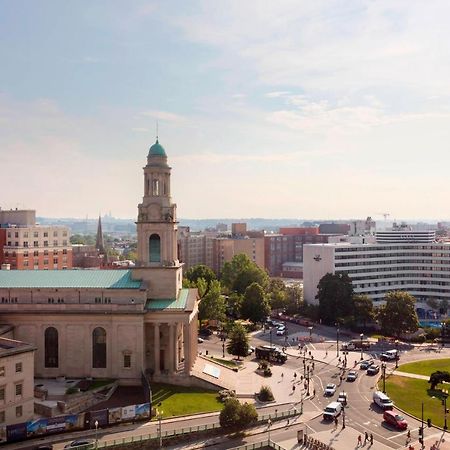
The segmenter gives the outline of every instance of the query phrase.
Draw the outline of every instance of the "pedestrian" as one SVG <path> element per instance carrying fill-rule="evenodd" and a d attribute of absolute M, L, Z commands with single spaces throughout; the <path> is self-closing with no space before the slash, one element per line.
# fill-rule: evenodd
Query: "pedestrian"
<path fill-rule="evenodd" d="M 293 394 L 295 391 L 295 385 L 293 385 L 292 388 Z"/>
<path fill-rule="evenodd" d="M 304 388 L 306 391 L 307 387 L 307 383 L 305 380 L 304 384 Z"/>
<path fill-rule="evenodd" d="M 314 387 L 313 392 L 313 397 L 315 397 L 316 392 Z"/>
<path fill-rule="evenodd" d="M 370 444 L 373 445 L 373 435 L 371 432 L 370 437 Z"/>
<path fill-rule="evenodd" d="M 358 446 L 361 446 L 362 444 L 362 439 L 361 435 L 358 435 Z"/>
<path fill-rule="evenodd" d="M 411 434 L 410 430 L 408 430 L 407 435 L 407 439 L 408 443 L 411 438 Z"/>
<path fill-rule="evenodd" d="M 328 355 L 328 351 L 326 349 L 325 357 L 329 356 Z"/>
<path fill-rule="evenodd" d="M 281 376 L 282 380 L 284 378 L 284 374 L 282 371 Z"/>
<path fill-rule="evenodd" d="M 369 439 L 369 436 L 366 430 L 364 438 L 364 446 Z"/>

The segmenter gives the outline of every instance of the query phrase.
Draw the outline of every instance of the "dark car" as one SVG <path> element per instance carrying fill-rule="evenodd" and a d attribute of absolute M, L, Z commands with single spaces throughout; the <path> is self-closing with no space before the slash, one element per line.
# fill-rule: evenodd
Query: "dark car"
<path fill-rule="evenodd" d="M 374 362 L 371 358 L 370 360 L 366 360 L 361 362 L 360 365 L 360 369 L 364 369 L 365 370 L 369 368 L 370 366 L 374 364 Z"/>
<path fill-rule="evenodd" d="M 79 439 L 69 443 L 64 446 L 64 449 L 85 450 L 90 450 L 95 448 L 95 440 L 91 439 Z"/>
<path fill-rule="evenodd" d="M 213 334 L 213 331 L 211 329 L 207 328 L 201 328 L 199 331 L 199 335 L 204 336 L 209 336 Z"/>
<path fill-rule="evenodd" d="M 367 370 L 367 375 L 374 375 L 380 372 L 380 366 L 378 365 L 371 365 Z"/>

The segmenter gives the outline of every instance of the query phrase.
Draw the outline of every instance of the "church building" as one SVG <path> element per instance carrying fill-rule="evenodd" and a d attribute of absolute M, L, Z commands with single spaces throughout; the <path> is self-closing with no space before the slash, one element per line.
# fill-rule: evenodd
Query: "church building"
<path fill-rule="evenodd" d="M 138 242 L 138 259 L 135 268 L 127 270 L 46 270 L 22 271 L 0 270 L 0 324 L 9 326 L 0 328 L 10 330 L 5 336 L 35 346 L 35 377 L 103 377 L 119 379 L 122 384 L 139 384 L 143 372 L 152 376 L 155 381 L 162 380 L 175 383 L 189 384 L 189 375 L 197 354 L 197 325 L 198 295 L 196 289 L 182 289 L 182 267 L 177 256 L 177 228 L 176 205 L 172 202 L 170 190 L 171 169 L 168 164 L 165 150 L 157 141 L 150 148 L 144 169 L 144 193 L 142 201 L 138 206 L 137 230 Z"/>

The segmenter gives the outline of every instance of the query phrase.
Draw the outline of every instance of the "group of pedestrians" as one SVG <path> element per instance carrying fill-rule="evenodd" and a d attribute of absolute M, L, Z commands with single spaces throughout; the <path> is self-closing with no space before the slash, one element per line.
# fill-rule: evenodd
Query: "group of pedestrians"
<path fill-rule="evenodd" d="M 362 436 L 360 435 L 358 435 L 358 447 L 365 446 L 368 441 L 371 445 L 373 445 L 373 435 L 374 434 L 370 433 L 370 436 L 367 431 L 364 434 L 364 442 L 362 442 Z"/>

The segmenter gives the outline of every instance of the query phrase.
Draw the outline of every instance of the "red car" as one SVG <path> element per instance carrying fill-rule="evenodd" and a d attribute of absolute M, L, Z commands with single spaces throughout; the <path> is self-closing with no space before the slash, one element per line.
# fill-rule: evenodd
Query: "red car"
<path fill-rule="evenodd" d="M 392 410 L 388 410 L 384 412 L 383 417 L 384 421 L 389 424 L 401 430 L 405 430 L 408 426 L 407 421 L 404 419 L 405 418 Z"/>

